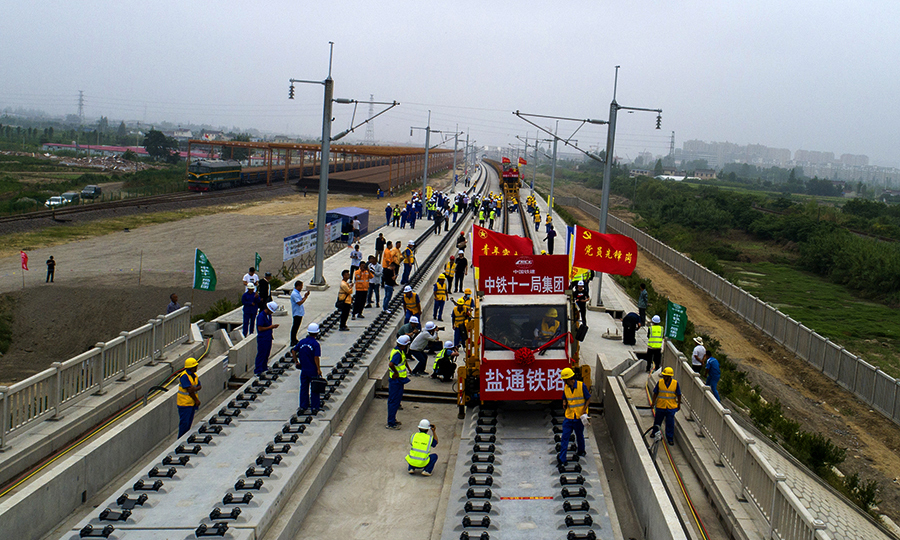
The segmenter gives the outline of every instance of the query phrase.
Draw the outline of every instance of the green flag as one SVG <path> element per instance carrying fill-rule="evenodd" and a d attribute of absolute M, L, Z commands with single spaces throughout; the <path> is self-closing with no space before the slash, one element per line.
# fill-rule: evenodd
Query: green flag
<path fill-rule="evenodd" d="M 260 270 L 261 262 L 261 257 L 258 252 L 256 252 L 255 257 L 255 263 L 254 267 L 255 267 L 257 272 L 261 271 Z"/>
<path fill-rule="evenodd" d="M 193 289 L 211 291 L 215 291 L 216 283 L 216 274 L 213 267 L 204 253 L 196 248 L 195 253 L 194 275 L 193 284 Z"/>
<path fill-rule="evenodd" d="M 687 319 L 686 308 L 678 304 L 668 301 L 667 307 L 665 338 L 680 341 L 684 341 L 684 332 L 686 327 Z"/>

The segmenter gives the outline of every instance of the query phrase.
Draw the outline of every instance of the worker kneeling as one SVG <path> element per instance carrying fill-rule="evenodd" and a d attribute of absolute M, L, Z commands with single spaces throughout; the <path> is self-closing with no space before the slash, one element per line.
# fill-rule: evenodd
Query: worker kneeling
<path fill-rule="evenodd" d="M 418 428 L 418 432 L 411 436 L 410 441 L 411 448 L 406 458 L 409 474 L 413 474 L 418 470 L 422 470 L 422 476 L 431 476 L 437 460 L 437 454 L 430 453 L 430 449 L 434 447 L 438 444 L 438 438 L 435 430 L 435 426 L 426 419 L 422 419 L 419 423 Z"/>
<path fill-rule="evenodd" d="M 566 368 L 561 371 L 560 376 L 565 381 L 565 387 L 563 397 L 563 404 L 565 412 L 565 420 L 563 421 L 561 438 L 560 451 L 557 458 L 558 464 L 566 464 L 569 442 L 572 432 L 576 433 L 577 451 L 577 456 L 586 456 L 586 450 L 584 436 L 584 428 L 588 420 L 588 411 L 590 400 L 590 395 L 583 382 L 576 380 L 574 371 L 570 368 Z"/>
<path fill-rule="evenodd" d="M 452 379 L 457 367 L 455 359 L 458 355 L 454 341 L 447 341 L 443 345 L 443 349 L 437 355 L 433 367 L 431 378 L 439 378 L 444 382 L 450 382 Z"/>

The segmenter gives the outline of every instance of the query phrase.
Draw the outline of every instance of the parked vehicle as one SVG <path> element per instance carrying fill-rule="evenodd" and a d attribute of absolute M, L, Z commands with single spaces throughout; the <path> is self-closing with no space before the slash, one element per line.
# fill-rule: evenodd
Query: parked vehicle
<path fill-rule="evenodd" d="M 62 198 L 66 200 L 66 204 L 78 204 L 80 201 L 80 194 L 77 192 L 71 191 L 73 192 L 66 192 L 62 194 Z"/>
<path fill-rule="evenodd" d="M 81 192 L 81 199 L 94 199 L 99 198 L 102 194 L 102 190 L 100 186 L 94 185 L 87 185 Z"/>
<path fill-rule="evenodd" d="M 44 205 L 48 208 L 54 208 L 64 206 L 69 203 L 63 197 L 59 196 L 53 196 L 46 200 Z"/>

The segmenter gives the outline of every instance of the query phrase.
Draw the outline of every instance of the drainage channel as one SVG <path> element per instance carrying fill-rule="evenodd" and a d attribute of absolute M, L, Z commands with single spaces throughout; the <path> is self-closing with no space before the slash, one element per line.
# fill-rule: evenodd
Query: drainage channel
<path fill-rule="evenodd" d="M 586 438 L 588 454 L 585 458 L 578 457 L 573 434 L 568 444 L 567 465 L 557 465 L 556 457 L 561 445 L 562 411 L 539 405 L 505 403 L 499 408 L 482 407 L 470 409 L 465 422 L 453 476 L 447 513 L 441 538 L 445 540 L 530 540 L 544 540 L 556 538 L 571 540 L 614 539 L 603 491 L 598 480 L 597 467 L 590 446 L 590 438 Z"/>
<path fill-rule="evenodd" d="M 399 294 L 391 303 L 389 312 L 381 312 L 326 376 L 327 384 L 320 411 L 296 409 L 299 375 L 287 354 L 276 360 L 268 371 L 248 381 L 229 398 L 226 405 L 168 452 L 150 470 L 131 479 L 121 493 L 102 504 L 99 512 L 81 522 L 67 538 L 125 538 L 138 540 L 165 537 L 198 537 L 255 538 L 269 527 L 285 494 L 292 491 L 325 443 L 335 421 L 340 419 L 368 375 L 368 369 L 355 369 L 378 339 L 391 319 L 399 313 L 401 299 Z M 411 278 L 413 287 L 422 280 L 466 219 L 465 211 L 448 234 L 421 263 Z M 324 341 L 340 319 L 336 309 L 320 323 L 320 341 Z M 435 229 L 433 224 L 415 242 L 420 246 Z M 247 463 L 255 448 L 258 454 Z"/>

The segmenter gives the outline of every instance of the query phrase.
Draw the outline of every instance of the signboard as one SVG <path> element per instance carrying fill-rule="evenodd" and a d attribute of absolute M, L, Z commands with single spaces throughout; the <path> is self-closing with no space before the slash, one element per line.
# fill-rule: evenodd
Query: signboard
<path fill-rule="evenodd" d="M 664 333 L 664 337 L 672 340 L 683 341 L 687 320 L 686 308 L 678 304 L 668 301 L 666 315 L 666 328 Z"/>
<path fill-rule="evenodd" d="M 312 229 L 283 238 L 283 261 L 286 262 L 292 259 L 314 251 L 316 246 L 316 229 Z M 325 242 L 331 242 L 341 237 L 341 220 L 339 219 L 326 224 L 325 229 Z"/>
<path fill-rule="evenodd" d="M 568 263 L 566 255 L 526 255 L 522 256 L 481 256 L 477 287 L 487 295 L 546 294 L 564 294 L 567 286 Z"/>
<path fill-rule="evenodd" d="M 567 359 L 549 360 L 539 360 L 525 366 L 513 359 L 508 360 L 485 360 L 481 361 L 480 398 L 485 401 L 498 400 L 551 400 L 560 399 L 564 388 L 564 383 L 560 376 L 561 370 L 571 365 Z"/>

